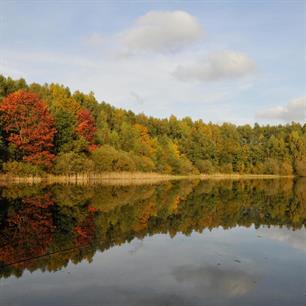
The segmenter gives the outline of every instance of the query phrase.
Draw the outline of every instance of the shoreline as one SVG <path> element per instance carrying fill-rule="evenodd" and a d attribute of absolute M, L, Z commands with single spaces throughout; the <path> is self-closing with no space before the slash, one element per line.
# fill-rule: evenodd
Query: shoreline
<path fill-rule="evenodd" d="M 226 174 L 219 173 L 211 174 L 202 174 L 180 175 L 173 175 L 154 173 L 130 172 L 109 172 L 111 173 L 92 174 L 88 174 L 58 175 L 47 174 L 44 176 L 16 176 L 8 174 L 0 174 L 0 185 L 15 184 L 37 184 L 41 183 L 50 184 L 97 184 L 104 183 L 112 184 L 120 183 L 128 184 L 130 183 L 135 184 L 157 183 L 165 181 L 182 180 L 229 180 L 252 179 L 268 179 L 295 178 L 295 175 L 282 175 L 260 174 L 236 174 L 238 173 Z"/>

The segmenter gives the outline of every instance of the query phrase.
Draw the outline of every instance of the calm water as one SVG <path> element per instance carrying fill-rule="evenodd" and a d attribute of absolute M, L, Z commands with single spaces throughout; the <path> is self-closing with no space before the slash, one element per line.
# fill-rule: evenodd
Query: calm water
<path fill-rule="evenodd" d="M 111 306 L 208 305 L 239 305 L 243 306 L 262 305 L 306 305 L 306 180 L 294 181 L 283 180 L 229 181 L 184 181 L 147 186 L 64 186 L 60 185 L 46 186 L 13 186 L 0 188 L 0 305 L 79 306 Z"/>

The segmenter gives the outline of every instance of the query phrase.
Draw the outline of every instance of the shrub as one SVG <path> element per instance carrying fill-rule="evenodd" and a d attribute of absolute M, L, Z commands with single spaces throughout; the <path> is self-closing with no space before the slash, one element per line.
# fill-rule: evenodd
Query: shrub
<path fill-rule="evenodd" d="M 89 143 L 83 138 L 80 139 L 71 141 L 68 143 L 63 144 L 61 147 L 61 152 L 64 153 L 68 153 L 72 152 L 79 153 L 88 153 Z"/>
<path fill-rule="evenodd" d="M 112 147 L 108 145 L 104 145 L 96 149 L 92 154 L 92 159 L 94 163 L 94 168 L 96 172 L 100 172 L 123 171 L 135 171 L 137 167 L 135 162 L 131 157 L 129 153 L 121 151 L 118 151 Z"/>
<path fill-rule="evenodd" d="M 297 174 L 297 175 L 301 176 L 306 177 L 306 158 L 304 157 L 298 160 L 296 160 L 295 165 L 295 170 Z"/>
<path fill-rule="evenodd" d="M 7 162 L 3 164 L 3 168 L 4 172 L 5 172 L 12 175 L 21 176 L 40 176 L 44 174 L 44 172 L 39 166 L 30 164 L 31 163 L 13 161 L 11 162 Z"/>
<path fill-rule="evenodd" d="M 197 160 L 195 163 L 195 165 L 201 173 L 210 174 L 212 174 L 214 171 L 215 170 L 213 165 L 211 161 L 209 160 Z"/>
<path fill-rule="evenodd" d="M 292 175 L 293 173 L 293 168 L 291 162 L 285 161 L 279 163 L 279 174 L 286 175 Z"/>
<path fill-rule="evenodd" d="M 263 165 L 263 173 L 266 174 L 278 174 L 280 173 L 280 169 L 279 164 L 276 160 L 270 158 L 266 160 Z"/>
<path fill-rule="evenodd" d="M 220 172 L 222 173 L 229 174 L 233 173 L 233 168 L 231 163 L 227 163 L 220 166 Z"/>
<path fill-rule="evenodd" d="M 131 156 L 135 163 L 136 167 L 137 170 L 143 172 L 151 172 L 156 170 L 156 168 L 154 162 L 149 158 L 145 156 L 140 156 L 133 154 L 131 154 Z"/>
<path fill-rule="evenodd" d="M 264 163 L 260 162 L 258 162 L 254 165 L 252 165 L 251 169 L 251 173 L 254 174 L 264 174 Z"/>
<path fill-rule="evenodd" d="M 179 161 L 178 174 L 197 174 L 199 173 L 198 169 L 194 167 L 192 163 L 187 157 L 183 156 L 182 155 Z"/>
<path fill-rule="evenodd" d="M 93 171 L 94 166 L 92 160 L 88 159 L 85 154 L 78 154 L 74 152 L 71 152 L 67 153 L 63 153 L 58 155 L 55 161 L 55 163 L 53 171 L 55 174 L 72 174 L 89 172 Z"/>
<path fill-rule="evenodd" d="M 118 150 L 116 150 L 112 147 L 108 145 L 105 145 L 98 148 L 93 152 L 91 156 L 94 163 L 94 170 L 97 172 L 103 172 L 112 171 L 113 167 L 113 162 L 117 155 Z"/>
<path fill-rule="evenodd" d="M 118 151 L 117 154 L 116 158 L 113 161 L 113 171 L 135 171 L 136 169 L 136 165 L 134 161 L 127 152 Z"/>

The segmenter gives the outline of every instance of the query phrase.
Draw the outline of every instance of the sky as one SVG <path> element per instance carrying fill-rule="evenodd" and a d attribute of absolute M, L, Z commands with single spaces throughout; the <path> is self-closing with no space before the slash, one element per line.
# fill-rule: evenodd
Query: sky
<path fill-rule="evenodd" d="M 276 124 L 294 121 L 306 123 L 306 0 L 279 1 L 275 0 L 213 1 L 71 1 L 10 1 L 0 0 L 0 74 L 17 78 L 23 77 L 29 82 L 64 84 L 72 90 L 93 91 L 98 101 L 106 101 L 114 106 L 161 118 L 174 115 L 180 118 L 186 117 L 219 123 L 230 122 L 237 124 L 255 123 Z"/>

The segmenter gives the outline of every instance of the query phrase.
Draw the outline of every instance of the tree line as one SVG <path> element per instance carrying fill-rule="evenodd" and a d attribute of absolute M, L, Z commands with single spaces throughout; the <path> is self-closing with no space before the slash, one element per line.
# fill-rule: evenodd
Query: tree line
<path fill-rule="evenodd" d="M 27 84 L 24 79 L 15 80 L 0 75 L 0 171 L 20 175 L 42 175 L 47 172 L 66 175 L 78 173 L 124 171 L 156 172 L 169 174 L 232 173 L 297 175 L 306 176 L 306 124 L 294 123 L 283 125 L 244 125 L 238 126 L 228 123 L 220 125 L 189 118 L 177 119 L 174 115 L 164 119 L 155 118 L 114 107 L 105 102 L 98 102 L 92 92 L 85 94 L 79 91 L 71 92 L 69 88 L 59 84 Z"/>

